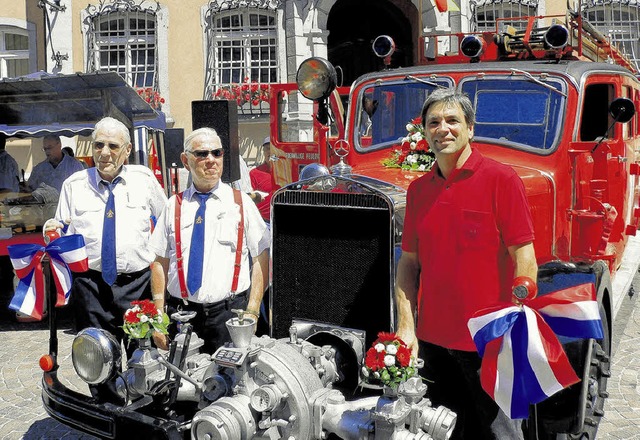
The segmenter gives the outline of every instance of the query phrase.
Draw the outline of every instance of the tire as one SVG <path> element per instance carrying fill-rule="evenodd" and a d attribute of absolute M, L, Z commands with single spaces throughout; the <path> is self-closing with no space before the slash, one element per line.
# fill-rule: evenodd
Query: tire
<path fill-rule="evenodd" d="M 599 261 L 592 266 L 597 276 L 597 296 L 604 335 L 603 339 L 596 340 L 592 339 L 579 342 L 573 342 L 564 348 L 574 368 L 581 368 L 577 365 L 582 365 L 582 374 L 576 369 L 581 382 L 559 393 L 550 399 L 557 403 L 545 402 L 532 407 L 531 416 L 525 425 L 525 437 L 529 440 L 595 440 L 599 424 L 604 414 L 604 407 L 605 401 L 608 396 L 607 387 L 607 381 L 610 376 L 611 336 L 609 320 L 603 301 L 611 290 L 611 284 L 607 267 L 603 262 Z M 553 420 L 547 417 L 556 411 L 566 414 L 573 413 L 573 417 L 564 421 Z M 574 410 L 569 411 L 572 405 Z"/>

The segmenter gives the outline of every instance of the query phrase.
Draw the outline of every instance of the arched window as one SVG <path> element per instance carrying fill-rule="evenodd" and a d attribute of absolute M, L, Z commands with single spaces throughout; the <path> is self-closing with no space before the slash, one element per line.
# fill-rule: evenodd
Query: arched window
<path fill-rule="evenodd" d="M 237 101 L 240 114 L 265 114 L 269 112 L 268 103 L 268 84 L 278 82 L 278 53 L 276 19 L 276 11 L 268 8 L 236 7 L 224 10 L 211 6 L 206 14 L 207 44 L 207 53 L 205 99 L 229 99 Z"/>
<path fill-rule="evenodd" d="M 496 19 L 507 19 L 511 18 L 533 16 L 537 15 L 538 1 L 534 0 L 472 0 L 471 5 L 475 31 L 479 32 L 484 31 L 492 31 L 496 30 Z M 509 25 L 521 30 L 526 29 L 527 22 L 523 20 L 505 20 L 500 22 L 500 26 L 505 25 Z"/>
<path fill-rule="evenodd" d="M 639 20 L 640 12 L 639 10 L 640 6 L 635 2 L 605 1 L 599 0 L 595 1 L 582 2 L 582 16 L 597 28 L 601 33 L 608 37 L 613 44 L 617 44 L 620 48 L 635 64 L 637 69 L 640 65 L 640 29 Z"/>
<path fill-rule="evenodd" d="M 88 49 L 88 62 L 87 71 L 117 71 L 132 87 L 149 87 L 157 91 L 157 24 L 155 10 L 125 6 L 119 8 L 115 5 L 95 12 L 88 17 L 89 28 L 87 33 Z"/>
<path fill-rule="evenodd" d="M 27 31 L 13 26 L 0 26 L 0 78 L 8 77 L 12 78 L 22 76 L 30 73 L 30 51 L 29 36 Z"/>

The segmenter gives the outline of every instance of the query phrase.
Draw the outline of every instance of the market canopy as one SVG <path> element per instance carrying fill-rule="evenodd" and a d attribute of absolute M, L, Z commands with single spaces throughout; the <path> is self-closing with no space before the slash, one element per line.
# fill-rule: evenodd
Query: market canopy
<path fill-rule="evenodd" d="M 131 87 L 115 72 L 80 73 L 67 75 L 39 72 L 22 77 L 1 79 L 0 84 L 0 132 L 9 137 L 40 137 L 50 134 L 65 136 L 90 135 L 96 122 L 104 116 L 112 116 L 131 127 L 145 127 L 156 130 L 164 130 L 166 126 L 164 114 L 157 112 Z"/>

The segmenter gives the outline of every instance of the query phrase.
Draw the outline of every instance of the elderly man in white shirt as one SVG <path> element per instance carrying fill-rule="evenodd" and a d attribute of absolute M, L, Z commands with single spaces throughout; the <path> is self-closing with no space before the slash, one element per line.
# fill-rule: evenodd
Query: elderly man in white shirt
<path fill-rule="evenodd" d="M 43 142 L 43 150 L 47 158 L 35 166 L 32 171 L 28 180 L 28 184 L 31 190 L 35 190 L 43 183 L 54 188 L 60 193 L 64 181 L 74 173 L 85 169 L 81 162 L 73 157 L 69 156 L 62 151 L 62 144 L 59 136 L 49 135 L 44 137 Z"/>
<path fill-rule="evenodd" d="M 150 298 L 150 265 L 156 254 L 147 247 L 152 228 L 152 218 L 157 218 L 165 207 L 166 196 L 152 172 L 143 165 L 123 165 L 132 148 L 129 131 L 125 125 L 113 118 L 107 117 L 98 122 L 93 133 L 93 156 L 96 166 L 73 174 L 63 183 L 56 214 L 56 220 L 48 220 L 44 227 L 45 232 L 63 227 L 62 221 L 69 224 L 65 234 L 81 234 L 84 238 L 90 268 L 88 272 L 74 274 L 71 297 L 74 306 L 77 330 L 92 326 L 107 330 L 119 340 L 125 338 L 122 327 L 124 314 L 134 300 Z M 102 399 L 114 400 L 112 384 L 104 386 L 92 387 L 92 393 Z M 127 351 L 130 355 L 135 348 L 134 344 L 129 344 Z"/>
<path fill-rule="evenodd" d="M 152 269 L 152 290 L 154 302 L 159 309 L 165 306 L 165 287 L 169 294 L 168 307 L 198 312 L 191 322 L 196 332 L 205 342 L 204 351 L 212 353 L 231 338 L 224 323 L 233 316 L 232 309 L 243 309 L 257 320 L 264 290 L 268 280 L 268 264 L 269 234 L 257 208 L 246 193 L 234 189 L 221 181 L 224 150 L 219 136 L 212 128 L 201 128 L 190 134 L 185 140 L 181 161 L 191 174 L 193 183 L 183 194 L 171 197 L 153 232 L 150 246 L 158 255 Z M 154 338 L 159 347 L 166 348 L 167 342 L 165 336 L 155 333 Z M 250 270 L 250 256 L 254 264 Z M 176 227 L 176 217 L 181 224 Z"/>

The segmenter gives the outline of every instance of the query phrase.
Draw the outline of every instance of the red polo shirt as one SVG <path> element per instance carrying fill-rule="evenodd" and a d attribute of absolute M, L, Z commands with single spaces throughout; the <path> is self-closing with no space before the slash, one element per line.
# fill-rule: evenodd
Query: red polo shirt
<path fill-rule="evenodd" d="M 522 181 L 512 168 L 485 157 L 474 149 L 463 167 L 454 171 L 446 181 L 439 173 L 437 167 L 411 184 L 408 190 L 402 245 L 403 250 L 419 254 L 421 291 L 417 329 L 417 338 L 448 348 L 469 351 L 476 351 L 466 324 L 475 312 L 501 301 L 510 301 L 513 276 L 513 264 L 507 250 L 508 246 L 524 244 L 533 241 L 534 236 L 531 215 Z"/>
<path fill-rule="evenodd" d="M 268 195 L 262 201 L 257 204 L 259 210 L 262 217 L 266 222 L 270 222 L 270 203 L 274 190 L 277 189 L 273 183 L 272 176 L 265 163 L 259 166 L 250 170 L 250 178 L 253 189 L 268 193 Z"/>

